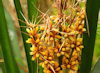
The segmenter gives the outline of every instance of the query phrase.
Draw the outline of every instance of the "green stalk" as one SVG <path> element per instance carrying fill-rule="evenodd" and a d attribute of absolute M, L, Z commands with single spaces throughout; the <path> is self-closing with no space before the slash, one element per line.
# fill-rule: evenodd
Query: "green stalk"
<path fill-rule="evenodd" d="M 89 38 L 88 33 L 84 33 L 83 37 L 83 41 L 84 49 L 82 51 L 82 56 L 80 69 L 80 73 L 89 73 L 91 69 L 93 55 L 94 49 L 95 40 L 97 27 L 98 16 L 99 10 L 99 2 L 100 4 L 99 0 L 87 0 L 87 4 L 85 5 L 87 5 L 86 10 L 88 22 L 89 28 L 90 36 Z M 85 27 L 86 29 L 86 25 L 87 25 L 85 21 Z"/>
<path fill-rule="evenodd" d="M 31 57 L 29 53 L 30 52 L 30 48 L 31 46 L 30 45 L 26 43 L 26 41 L 28 38 L 28 36 L 26 34 L 22 33 L 23 41 L 25 49 L 26 57 L 27 57 L 27 61 L 28 65 L 29 73 L 37 73 L 34 71 L 37 69 L 33 66 L 35 66 L 31 59 Z M 19 0 L 14 0 L 14 2 L 17 14 L 18 18 L 19 19 L 23 21 L 24 21 L 24 20 L 20 12 L 24 13 L 22 11 L 22 10 Z M 19 21 L 20 26 L 26 26 L 26 24 L 22 23 L 24 22 Z M 21 28 L 21 32 L 22 31 L 26 33 L 26 28 Z"/>
<path fill-rule="evenodd" d="M 12 52 L 12 48 L 10 42 L 10 40 L 7 27 L 4 13 L 3 7 L 2 0 L 0 0 L 0 16 L 1 14 L 0 19 L 0 41 L 2 49 L 4 60 L 5 65 L 6 67 L 7 73 L 20 73 L 17 65 Z"/>

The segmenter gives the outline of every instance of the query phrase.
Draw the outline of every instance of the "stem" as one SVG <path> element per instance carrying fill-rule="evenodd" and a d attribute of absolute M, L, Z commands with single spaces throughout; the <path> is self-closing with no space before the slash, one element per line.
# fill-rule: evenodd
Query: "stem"
<path fill-rule="evenodd" d="M 59 66 L 62 70 L 61 66 L 62 64 L 62 60 L 63 56 L 60 56 L 59 59 Z"/>
<path fill-rule="evenodd" d="M 39 59 L 37 57 L 37 73 L 39 73 Z"/>
<path fill-rule="evenodd" d="M 72 50 L 71 54 L 69 58 L 69 62 L 70 62 L 74 49 L 73 47 Z"/>

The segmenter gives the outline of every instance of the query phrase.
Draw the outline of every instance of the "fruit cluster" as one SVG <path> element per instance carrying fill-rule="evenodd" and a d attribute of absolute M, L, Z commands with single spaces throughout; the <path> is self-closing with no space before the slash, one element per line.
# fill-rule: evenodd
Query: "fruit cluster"
<path fill-rule="evenodd" d="M 76 16 L 75 14 L 74 19 L 70 19 L 71 15 L 68 16 L 68 14 L 63 12 L 68 10 L 67 9 L 66 7 L 64 9 L 62 8 L 63 11 L 60 15 L 58 8 L 58 13 L 54 15 L 48 16 L 50 15 L 46 15 L 42 17 L 44 18 L 42 21 L 43 24 L 34 24 L 30 27 L 27 27 L 26 31 L 28 32 L 29 37 L 27 41 L 26 42 L 31 44 L 33 46 L 29 49 L 31 50 L 30 55 L 32 55 L 32 59 L 33 61 L 37 59 L 39 59 L 39 65 L 43 67 L 44 69 L 44 73 L 63 73 L 62 69 L 65 68 L 69 69 L 70 70 L 77 71 L 78 69 L 79 62 L 81 59 L 81 51 L 84 46 L 82 44 L 83 40 L 82 36 L 83 34 L 86 30 L 84 27 L 85 10 L 84 8 L 83 8 L 78 11 L 76 11 Z M 55 4 L 56 9 L 57 8 L 57 4 Z M 61 64 L 59 63 L 61 60 Z M 68 5 L 64 5 L 66 6 Z"/>

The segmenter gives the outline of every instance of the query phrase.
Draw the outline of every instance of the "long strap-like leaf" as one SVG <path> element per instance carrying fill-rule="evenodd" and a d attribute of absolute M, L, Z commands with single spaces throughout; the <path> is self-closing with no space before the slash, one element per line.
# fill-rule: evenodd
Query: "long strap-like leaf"
<path fill-rule="evenodd" d="M 82 56 L 80 69 L 80 73 L 89 73 L 91 69 L 92 60 L 94 48 L 96 34 L 97 24 L 98 18 L 99 8 L 99 4 L 100 4 L 99 0 L 87 0 L 86 9 L 87 17 L 89 26 L 90 38 L 87 33 L 84 33 L 83 38 L 84 49 L 82 51 Z M 85 22 L 85 26 L 86 28 L 86 24 Z"/>
<path fill-rule="evenodd" d="M 4 60 L 7 72 L 8 73 L 20 73 L 18 67 L 16 63 L 11 49 L 12 49 L 9 36 L 7 27 L 4 13 L 3 7 L 2 0 L 0 0 L 0 41 L 2 49 Z"/>
<path fill-rule="evenodd" d="M 23 42 L 24 42 L 25 51 L 27 59 L 28 66 L 29 72 L 30 73 L 35 73 L 34 69 L 35 70 L 37 69 L 35 68 L 34 67 L 34 63 L 32 62 L 30 54 L 29 55 L 30 49 L 30 45 L 26 43 L 26 41 L 28 38 L 28 36 L 27 35 L 22 33 Z M 24 20 L 20 12 L 24 13 L 22 11 L 22 10 L 19 0 L 14 0 L 14 2 L 17 14 L 18 18 L 19 19 L 23 21 L 24 21 Z M 25 24 L 19 21 L 20 26 L 21 26 L 27 26 Z M 22 27 L 21 30 L 21 31 L 26 32 L 26 28 L 24 28 Z"/>
<path fill-rule="evenodd" d="M 35 19 L 37 14 L 37 10 L 34 6 L 35 4 L 36 7 L 37 5 L 38 0 L 27 0 L 28 8 L 28 16 L 30 21 L 32 21 L 32 18 L 34 20 Z M 34 5 L 33 5 L 33 4 L 34 4 Z"/>
<path fill-rule="evenodd" d="M 92 73 L 100 73 L 100 57 L 97 62 L 93 68 L 91 72 Z"/>

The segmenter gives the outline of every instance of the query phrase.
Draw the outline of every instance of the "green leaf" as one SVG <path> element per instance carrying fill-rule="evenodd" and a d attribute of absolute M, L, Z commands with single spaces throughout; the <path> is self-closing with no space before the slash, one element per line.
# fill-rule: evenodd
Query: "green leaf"
<path fill-rule="evenodd" d="M 33 72 L 37 73 L 33 70 L 37 70 L 36 69 L 35 65 L 36 66 L 35 64 L 37 63 L 32 62 L 31 57 L 29 53 L 30 52 L 30 48 L 31 46 L 30 45 L 26 43 L 26 41 L 28 38 L 29 37 L 25 34 L 23 34 L 26 33 L 27 33 L 26 30 L 26 28 L 21 27 L 21 31 L 23 32 L 25 32 L 21 34 L 23 35 L 22 36 L 25 49 L 26 57 L 27 57 L 27 61 L 28 65 L 29 73 L 35 73 Z M 23 12 L 20 4 L 20 1 L 18 0 L 14 0 L 14 2 L 17 14 L 18 18 L 19 19 L 23 21 L 24 21 L 24 19 L 21 14 L 20 12 L 24 13 Z M 26 26 L 26 24 L 22 23 L 24 22 L 19 21 L 20 26 Z"/>
<path fill-rule="evenodd" d="M 27 0 L 28 8 L 28 16 L 30 21 L 32 21 L 32 17 L 33 19 L 34 20 L 37 14 L 37 10 L 34 6 L 35 4 L 36 7 L 37 5 L 38 0 Z M 34 4 L 34 5 L 33 5 L 33 4 Z"/>
<path fill-rule="evenodd" d="M 94 66 L 94 64 L 95 64 L 97 60 L 100 55 L 100 48 L 99 50 L 100 46 L 100 33 L 99 35 L 100 31 L 100 27 L 98 27 L 97 26 L 97 30 L 96 39 L 94 51 L 94 60 L 93 58 L 92 66 Z M 99 26 L 100 26 L 100 24 L 98 24 Z"/>
<path fill-rule="evenodd" d="M 1 72 L 6 73 L 6 69 L 3 61 L 2 63 L 1 61 L 0 66 L 1 70 L 0 73 L 3 73 Z M 0 45 L 0 59 L 3 59 L 3 55 L 1 47 L 1 43 Z"/>
<path fill-rule="evenodd" d="M 0 73 L 7 73 L 5 68 L 4 63 L 0 63 L 0 69 L 1 67 Z"/>
<path fill-rule="evenodd" d="M 97 62 L 91 72 L 92 73 L 100 73 L 100 57 Z"/>
<path fill-rule="evenodd" d="M 21 60 L 22 60 L 21 54 L 19 46 L 16 32 L 15 28 L 14 23 L 8 11 L 4 8 L 5 16 L 7 22 L 7 26 L 10 38 L 12 49 L 14 56 L 15 57 Z M 15 60 L 22 65 L 23 67 L 24 65 L 24 63 L 23 63 L 18 60 Z M 25 73 L 24 72 L 21 68 L 20 71 L 21 73 Z"/>
<path fill-rule="evenodd" d="M 7 22 L 7 26 L 10 38 L 11 42 L 11 43 L 15 57 L 17 57 L 21 59 L 22 59 L 20 52 L 20 50 L 19 46 L 16 32 L 15 28 L 14 23 L 10 15 L 6 9 L 4 7 L 5 17 Z M 18 53 L 19 53 L 19 54 L 18 55 Z"/>
<path fill-rule="evenodd" d="M 2 0 L 0 0 L 0 41 L 3 54 L 5 64 L 7 72 L 8 73 L 20 73 L 17 65 L 12 52 L 12 49 L 10 40 L 7 27 L 4 13 L 3 7 Z"/>
<path fill-rule="evenodd" d="M 100 1 L 99 3 L 100 0 L 87 0 L 87 2 L 86 7 L 87 5 L 86 10 L 87 16 L 89 27 L 90 36 L 89 38 L 88 33 L 84 33 L 83 38 L 83 43 L 84 47 L 82 51 L 82 56 L 80 69 L 80 73 L 89 73 L 90 69 L 91 71 L 92 60 L 94 49 L 95 40 L 96 34 L 97 25 L 98 17 L 99 9 L 99 5 Z M 86 27 L 86 21 L 85 23 L 85 29 Z"/>

